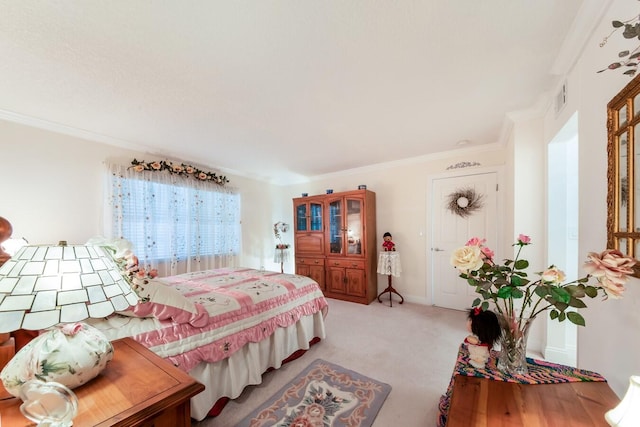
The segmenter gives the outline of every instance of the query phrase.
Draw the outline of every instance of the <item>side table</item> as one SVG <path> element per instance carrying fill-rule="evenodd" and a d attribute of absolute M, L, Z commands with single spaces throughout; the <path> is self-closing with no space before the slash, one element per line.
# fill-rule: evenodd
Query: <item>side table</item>
<path fill-rule="evenodd" d="M 113 341 L 114 357 L 97 377 L 85 384 L 73 390 L 78 398 L 78 414 L 73 420 L 73 427 L 141 426 L 168 427 L 187 427 L 191 426 L 190 407 L 190 398 L 204 390 L 204 386 L 184 372 L 129 337 Z M 0 401 L 3 425 L 19 427 L 34 425 L 20 413 L 19 406 L 23 403 L 18 397 Z"/>
<path fill-rule="evenodd" d="M 559 425 L 566 427 L 607 426 L 604 414 L 618 404 L 619 400 L 607 382 L 576 382 L 549 384 L 523 384 L 497 381 L 486 378 L 470 377 L 458 375 L 455 379 L 447 427 L 492 426 L 512 425 L 517 426 L 552 426 Z"/>
<path fill-rule="evenodd" d="M 289 249 L 287 248 L 276 248 L 274 254 L 274 261 L 275 263 L 279 263 L 281 268 L 281 273 L 284 273 L 283 264 L 289 260 Z"/>
<path fill-rule="evenodd" d="M 378 295 L 378 301 L 382 303 L 381 296 L 386 293 L 389 292 L 389 298 L 390 306 L 392 306 L 392 292 L 401 297 L 400 304 L 404 303 L 404 298 L 392 287 L 392 276 L 399 277 L 401 272 L 400 255 L 399 251 L 384 251 L 379 253 L 379 256 L 377 268 L 377 273 L 389 276 L 388 277 L 388 287 Z"/>

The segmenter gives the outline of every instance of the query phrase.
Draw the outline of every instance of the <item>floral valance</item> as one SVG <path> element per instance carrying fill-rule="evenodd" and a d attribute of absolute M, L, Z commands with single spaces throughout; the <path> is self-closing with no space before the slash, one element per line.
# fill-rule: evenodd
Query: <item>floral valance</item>
<path fill-rule="evenodd" d="M 131 168 L 137 172 L 148 171 L 166 171 L 174 175 L 189 176 L 201 181 L 210 181 L 219 185 L 223 185 L 229 182 L 226 176 L 218 176 L 215 172 L 204 171 L 196 167 L 182 163 L 179 164 L 163 160 L 150 162 L 140 161 L 133 159 L 131 163 Z"/>

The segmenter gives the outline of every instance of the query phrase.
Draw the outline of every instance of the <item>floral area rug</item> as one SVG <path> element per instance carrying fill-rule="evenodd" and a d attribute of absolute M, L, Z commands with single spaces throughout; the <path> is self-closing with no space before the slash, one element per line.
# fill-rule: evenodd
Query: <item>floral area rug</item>
<path fill-rule="evenodd" d="M 342 426 L 357 427 L 370 427 L 391 390 L 391 386 L 321 359 L 317 359 L 258 408 L 239 423 L 237 427 L 338 427 Z"/>

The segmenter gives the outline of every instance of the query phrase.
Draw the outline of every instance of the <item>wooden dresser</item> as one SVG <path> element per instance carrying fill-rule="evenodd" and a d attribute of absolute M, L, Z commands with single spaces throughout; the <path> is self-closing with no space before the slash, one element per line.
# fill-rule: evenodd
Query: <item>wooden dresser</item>
<path fill-rule="evenodd" d="M 150 427 L 186 427 L 191 425 L 190 408 L 190 398 L 204 390 L 204 386 L 182 371 L 130 338 L 113 341 L 114 357 L 98 376 L 86 384 L 74 389 L 79 401 L 78 414 L 73 421 L 73 427 L 139 426 Z M 22 401 L 15 398 L 0 401 L 0 409 L 3 425 L 15 427 L 33 426 L 33 424 L 21 414 L 19 407 Z"/>

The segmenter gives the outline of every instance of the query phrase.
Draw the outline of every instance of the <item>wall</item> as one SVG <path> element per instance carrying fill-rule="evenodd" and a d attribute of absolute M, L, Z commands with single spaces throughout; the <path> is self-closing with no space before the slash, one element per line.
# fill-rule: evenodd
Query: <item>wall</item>
<path fill-rule="evenodd" d="M 2 200 L 0 204 L 0 216 L 7 218 L 13 225 L 13 237 L 23 237 L 33 244 L 56 243 L 61 240 L 66 240 L 70 243 L 84 243 L 91 237 L 103 234 L 102 218 L 103 206 L 103 162 L 107 160 L 127 164 L 134 158 L 153 160 L 148 154 L 94 142 L 6 121 L 0 120 L 0 148 L 2 155 L 2 166 L 0 170 L 0 181 L 2 185 Z M 239 261 L 242 265 L 256 268 L 262 265 L 274 269 L 272 247 L 273 240 L 271 216 L 279 215 L 281 204 L 274 201 L 273 189 L 270 185 L 240 177 L 229 176 L 230 185 L 240 189 L 242 198 L 243 254 Z"/>
<path fill-rule="evenodd" d="M 448 166 L 464 161 L 478 161 L 483 166 L 504 165 L 504 150 L 496 145 L 489 147 L 468 149 L 451 154 L 419 158 L 361 169 L 324 177 L 302 184 L 280 187 L 237 176 L 229 176 L 232 185 L 240 190 L 242 197 L 242 254 L 239 265 L 279 271 L 280 265 L 273 262 L 275 239 L 272 226 L 279 221 L 293 223 L 292 198 L 303 192 L 314 194 L 324 193 L 328 187 L 337 192 L 354 189 L 362 183 L 377 194 L 377 235 L 381 244 L 384 231 L 391 231 L 402 255 L 403 273 L 393 284 L 408 301 L 431 304 L 431 293 L 427 270 L 430 215 L 428 204 L 430 176 L 444 173 Z M 3 155 L 3 166 L 0 170 L 0 180 L 6 184 L 2 186 L 3 201 L 0 205 L 0 215 L 12 221 L 15 237 L 24 237 L 32 244 L 55 243 L 62 239 L 72 243 L 83 243 L 90 237 L 103 234 L 102 211 L 103 162 L 107 160 L 127 165 L 133 158 L 153 160 L 148 154 L 78 138 L 7 121 L 0 120 L 0 145 Z M 293 258 L 284 264 L 285 272 L 294 272 Z M 386 286 L 386 277 L 378 276 L 378 287 L 381 292 Z M 292 232 L 282 234 L 283 242 L 292 244 Z"/>
<path fill-rule="evenodd" d="M 568 103 L 558 116 L 550 110 L 545 117 L 545 133 L 547 142 L 555 135 L 575 112 L 579 113 L 578 125 L 579 143 L 579 239 L 578 246 L 582 261 L 588 252 L 604 250 L 606 243 L 606 195 L 607 191 L 606 106 L 610 99 L 631 80 L 619 70 L 596 73 L 617 59 L 617 52 L 626 49 L 632 50 L 638 45 L 638 40 L 624 40 L 619 33 L 612 35 L 605 47 L 599 47 L 600 41 L 612 31 L 611 20 L 627 20 L 639 14 L 637 1 L 614 0 L 588 40 L 578 60 L 567 74 Z M 628 386 L 629 376 L 640 373 L 640 343 L 637 339 L 637 332 L 640 328 L 640 281 L 632 279 L 622 300 L 602 301 L 598 299 L 588 301 L 588 308 L 580 311 L 586 320 L 587 327 L 578 328 L 578 367 L 596 371 L 604 375 L 619 396 L 623 395 Z"/>
<path fill-rule="evenodd" d="M 282 201 L 289 208 L 285 222 L 293 223 L 293 205 L 291 199 L 306 191 L 309 195 L 322 194 L 330 188 L 336 192 L 357 189 L 358 185 L 363 184 L 376 193 L 377 208 L 377 233 L 378 247 L 382 244 L 382 235 L 387 231 L 391 232 L 397 248 L 401 253 L 402 275 L 393 279 L 394 287 L 408 301 L 424 304 L 432 304 L 431 288 L 432 284 L 428 282 L 429 273 L 426 268 L 430 254 L 429 242 L 431 221 L 430 202 L 430 178 L 436 175 L 442 175 L 450 165 L 465 161 L 477 161 L 484 167 L 503 165 L 505 160 L 504 147 L 493 146 L 483 149 L 475 148 L 433 157 L 424 157 L 365 168 L 334 176 L 327 176 L 302 184 L 291 185 L 283 188 Z M 378 275 L 378 287 L 379 293 L 387 287 L 386 276 Z M 283 238 L 289 243 L 293 241 L 290 233 Z M 288 264 L 289 272 L 293 270 L 292 262 Z"/>

